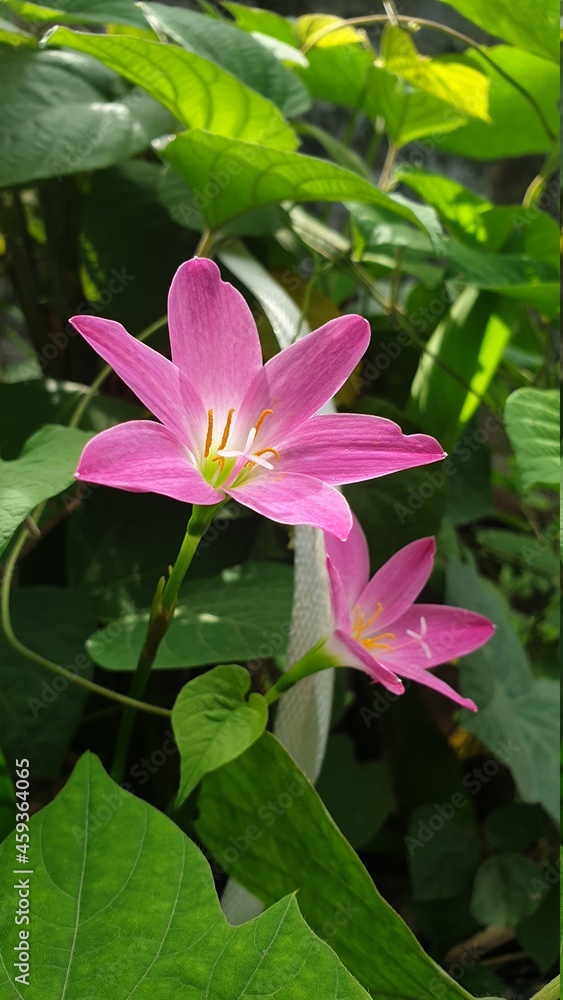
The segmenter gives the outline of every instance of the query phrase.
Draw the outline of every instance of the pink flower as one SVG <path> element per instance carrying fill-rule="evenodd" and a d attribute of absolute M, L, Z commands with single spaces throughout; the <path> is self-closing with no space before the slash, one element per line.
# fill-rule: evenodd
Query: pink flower
<path fill-rule="evenodd" d="M 369 581 L 369 552 L 362 529 L 354 517 L 353 526 L 347 541 L 343 542 L 331 537 L 325 537 L 333 613 L 333 631 L 326 643 L 326 649 L 337 657 L 340 664 L 358 668 L 396 694 L 405 691 L 400 677 L 431 687 L 466 708 L 477 711 L 476 703 L 460 695 L 442 680 L 430 672 L 431 668 L 471 652 L 487 642 L 494 632 L 494 625 L 481 615 L 454 607 L 413 603 L 425 585 L 433 568 L 435 545 L 433 538 L 424 538 L 401 548 Z"/>
<path fill-rule="evenodd" d="M 420 434 L 405 436 L 394 422 L 374 416 L 346 414 L 314 415 L 338 390 L 361 359 L 371 338 L 368 322 L 360 316 L 348 315 L 331 321 L 263 364 L 258 333 L 250 310 L 241 294 L 221 279 L 218 267 L 210 260 L 194 258 L 181 266 L 173 279 L 167 303 L 172 362 L 131 336 L 118 322 L 92 316 L 76 316 L 70 322 L 160 421 L 130 421 L 100 433 L 84 449 L 76 475 L 81 480 L 134 492 L 155 492 L 197 505 L 215 505 L 228 496 L 277 522 L 314 525 L 344 540 L 352 527 L 349 506 L 335 486 L 368 479 L 442 459 L 445 453 L 432 437 Z"/>

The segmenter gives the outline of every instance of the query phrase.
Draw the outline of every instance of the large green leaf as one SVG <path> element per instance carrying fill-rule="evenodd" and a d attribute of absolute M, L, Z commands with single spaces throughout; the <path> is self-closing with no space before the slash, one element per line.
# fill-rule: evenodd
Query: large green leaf
<path fill-rule="evenodd" d="M 7 186 L 104 167 L 142 151 L 155 138 L 169 131 L 172 124 L 170 116 L 148 96 L 139 91 L 117 96 L 114 83 L 121 83 L 115 74 L 105 71 L 87 56 L 69 53 L 20 51 L 2 54 L 0 61 L 0 87 L 3 97 L 0 137 L 3 153 L 0 169 L 0 186 Z"/>
<path fill-rule="evenodd" d="M 121 24 L 139 28 L 147 25 L 134 0 L 49 0 L 45 3 L 28 2 L 28 0 L 3 0 L 21 19 L 30 21 L 84 24 Z"/>
<path fill-rule="evenodd" d="M 306 56 L 309 64 L 307 68 L 296 67 L 295 71 L 303 80 L 315 98 L 353 109 L 362 109 L 375 117 L 375 112 L 367 86 L 368 74 L 375 55 L 369 48 L 365 34 L 351 27 L 343 26 L 342 30 L 333 31 L 307 51 Z M 300 47 L 312 40 L 313 36 L 328 25 L 341 20 L 333 15 L 313 14 L 299 17 L 293 25 L 293 44 Z"/>
<path fill-rule="evenodd" d="M 58 778 L 63 759 L 78 722 L 88 694 L 85 688 L 54 675 L 14 650 L 0 632 L 0 742 L 12 770 L 16 759 L 24 756 L 30 759 L 33 777 Z M 91 678 L 92 666 L 83 645 L 97 622 L 86 601 L 74 592 L 60 588 L 42 586 L 15 590 L 11 600 L 12 625 L 17 638 L 34 651 L 71 670 L 82 678 Z"/>
<path fill-rule="evenodd" d="M 479 707 L 477 714 L 464 712 L 463 727 L 475 734 L 511 771 L 522 799 L 531 802 L 539 802 L 555 817 L 559 812 L 558 767 L 559 763 L 559 698 L 557 682 L 548 678 L 534 678 L 529 662 L 508 618 L 505 606 L 498 592 L 470 567 L 451 559 L 447 571 L 446 599 L 449 603 L 484 614 L 496 625 L 496 633 L 483 648 L 464 658 L 460 669 L 460 683 L 463 695 L 474 699 Z"/>
<path fill-rule="evenodd" d="M 10 462 L 0 461 L 0 555 L 20 524 L 39 503 L 57 494 L 72 484 L 79 458 L 83 448 L 92 435 L 84 431 L 46 424 L 28 440 L 20 457 Z"/>
<path fill-rule="evenodd" d="M 241 214 L 263 205 L 280 203 L 287 200 L 299 202 L 318 201 L 358 201 L 382 205 L 428 232 L 433 240 L 442 246 L 435 213 L 424 206 L 419 206 L 398 196 L 391 198 L 358 175 L 324 160 L 235 140 L 196 129 L 179 135 L 162 149 L 161 154 L 185 179 L 192 189 L 200 194 L 200 205 L 209 227 L 215 229 Z"/>
<path fill-rule="evenodd" d="M 0 43 L 9 45 L 13 47 L 25 46 L 35 48 L 37 44 L 37 42 L 34 36 L 23 30 L 11 22 L 0 17 Z"/>
<path fill-rule="evenodd" d="M 268 720 L 268 708 L 265 699 L 259 693 L 252 693 L 247 697 L 251 682 L 251 676 L 248 671 L 236 664 L 216 667 L 194 679 L 184 686 L 175 702 L 172 714 L 172 723 L 181 763 L 181 779 L 176 804 L 181 805 L 205 775 L 240 755 L 262 735 Z"/>
<path fill-rule="evenodd" d="M 423 997 L 427 1000 L 457 1000 L 466 994 L 423 951 L 409 929 L 377 891 L 367 871 L 331 819 L 316 792 L 289 754 L 273 736 L 267 733 L 240 757 L 204 778 L 199 799 L 198 833 L 220 862 L 237 880 L 268 905 L 297 890 L 300 907 L 308 923 L 319 936 L 327 938 L 343 962 L 373 996 L 402 1000 Z"/>
<path fill-rule="evenodd" d="M 438 803 L 424 805 L 418 808 L 411 814 L 408 832 L 405 842 L 408 850 L 408 862 L 414 899 L 420 901 L 447 900 L 457 895 L 470 885 L 479 862 L 479 844 L 474 826 L 468 824 L 463 814 L 456 815 L 454 805 L 450 802 L 443 805 L 440 812 Z"/>
<path fill-rule="evenodd" d="M 465 17 L 477 24 L 491 35 L 500 37 L 513 45 L 558 62 L 559 54 L 559 6 L 556 0 L 542 0 L 541 6 L 535 7 L 531 5 L 530 0 L 497 0 L 493 6 L 486 0 L 441 0 L 454 8 Z"/>
<path fill-rule="evenodd" d="M 506 429 L 516 456 L 516 460 L 522 487 L 525 491 L 536 485 L 544 485 L 559 488 L 560 482 L 560 396 L 557 390 L 522 388 L 515 391 L 507 399 L 504 413 Z"/>
<path fill-rule="evenodd" d="M 428 341 L 428 352 L 422 356 L 412 387 L 406 414 L 426 432 L 436 435 L 448 451 L 461 429 L 474 414 L 479 404 L 478 396 L 484 394 L 496 371 L 512 334 L 517 305 L 495 297 L 489 293 L 466 288 L 455 302 Z M 433 358 L 438 358 L 464 381 L 459 383 Z M 463 383 L 468 384 L 478 395 L 468 391 Z"/>
<path fill-rule="evenodd" d="M 490 82 L 488 77 L 463 61 L 463 57 L 452 55 L 440 56 L 433 58 L 419 54 L 409 33 L 399 26 L 387 25 L 384 30 L 381 42 L 381 62 L 387 71 L 400 77 L 416 89 L 423 91 L 449 105 L 462 115 L 489 121 L 488 108 L 488 94 Z"/>
<path fill-rule="evenodd" d="M 355 758 L 353 742 L 346 734 L 338 732 L 329 737 L 321 772 L 316 784 L 317 792 L 337 825 L 351 845 L 356 849 L 364 846 L 383 824 L 390 810 L 392 798 L 391 775 L 385 762 L 378 760 L 359 761 Z"/>
<path fill-rule="evenodd" d="M 154 668 L 183 668 L 270 656 L 284 651 L 289 631 L 293 574 L 290 566 L 271 563 L 249 563 L 223 571 L 220 576 L 210 576 L 190 581 L 181 592 L 172 623 L 159 648 Z M 134 670 L 145 638 L 148 620 L 148 614 L 127 615 L 92 637 L 87 644 L 90 654 L 97 663 L 109 670 Z"/>
<path fill-rule="evenodd" d="M 557 315 L 559 304 L 559 288 L 558 271 L 546 262 L 515 254 L 485 253 L 452 240 L 446 244 L 446 252 L 450 258 L 448 267 L 450 274 L 469 286 L 498 291 L 510 297 L 524 301 L 549 317 Z"/>
<path fill-rule="evenodd" d="M 1 749 L 0 750 L 0 842 L 3 841 L 14 828 L 16 811 L 15 806 L 15 792 L 12 780 L 8 770 L 7 763 Z"/>
<path fill-rule="evenodd" d="M 308 929 L 294 897 L 287 898 L 240 929 L 229 926 L 220 908 L 209 866 L 196 846 L 168 818 L 112 782 L 94 756 L 86 754 L 58 798 L 30 820 L 30 855 L 33 859 L 32 892 L 32 924 L 15 926 L 14 914 L 18 901 L 18 875 L 13 875 L 16 848 L 15 835 L 0 847 L 0 877 L 4 885 L 17 885 L 0 900 L 1 933 L 0 958 L 6 972 L 0 988 L 6 1000 L 27 996 L 30 1000 L 87 1000 L 94 997 L 143 1000 L 179 996 L 186 1000 L 248 1000 L 273 994 L 280 1000 L 301 1000 L 312 995 L 322 1000 L 367 1000 L 367 994 L 344 968 L 330 948 Z M 31 970 L 26 987 L 14 982 L 14 948 L 27 928 L 32 951 Z"/>
<path fill-rule="evenodd" d="M 294 150 L 297 144 L 296 136 L 273 103 L 248 87 L 230 73 L 196 53 L 177 47 L 134 37 L 79 33 L 59 26 L 47 35 L 46 44 L 68 47 L 91 55 L 132 82 L 142 87 L 184 124 L 226 136 L 235 136 L 283 150 Z"/>
<path fill-rule="evenodd" d="M 549 153 L 554 139 L 549 137 L 536 110 L 525 96 L 510 82 L 488 63 L 479 52 L 468 51 L 465 57 L 469 65 L 490 76 L 489 106 L 490 124 L 473 119 L 463 126 L 439 137 L 441 151 L 458 154 L 476 159 L 493 160 L 536 153 Z M 487 50 L 496 63 L 531 94 L 543 112 L 554 136 L 558 135 L 558 112 L 557 107 L 558 67 L 532 54 L 505 46 L 495 46 Z"/>
<path fill-rule="evenodd" d="M 285 67 L 273 54 L 250 35 L 231 24 L 187 9 L 171 7 L 160 3 L 147 3 L 141 5 L 152 25 L 187 49 L 217 64 L 248 86 L 270 100 L 286 115 L 291 117 L 301 114 L 309 109 L 311 100 L 307 90 L 294 74 Z"/>

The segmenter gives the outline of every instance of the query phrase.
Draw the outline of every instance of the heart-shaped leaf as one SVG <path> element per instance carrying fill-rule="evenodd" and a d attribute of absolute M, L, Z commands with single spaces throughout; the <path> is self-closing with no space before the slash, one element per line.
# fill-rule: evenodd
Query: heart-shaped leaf
<path fill-rule="evenodd" d="M 217 666 L 186 684 L 176 700 L 172 714 L 172 723 L 181 761 L 181 781 L 176 804 L 181 805 L 206 773 L 214 770 L 238 756 L 261 736 L 268 719 L 267 703 L 259 693 L 253 693 L 246 699 L 251 681 L 249 672 L 237 665 Z"/>

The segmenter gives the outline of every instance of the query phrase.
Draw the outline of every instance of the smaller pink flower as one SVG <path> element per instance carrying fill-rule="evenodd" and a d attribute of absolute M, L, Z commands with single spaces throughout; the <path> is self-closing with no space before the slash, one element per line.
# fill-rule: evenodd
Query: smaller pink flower
<path fill-rule="evenodd" d="M 445 682 L 430 672 L 431 668 L 472 652 L 490 639 L 496 629 L 491 622 L 479 614 L 455 607 L 413 603 L 425 585 L 432 571 L 436 548 L 433 537 L 423 538 L 402 548 L 369 580 L 369 555 L 366 539 L 355 517 L 351 532 L 345 543 L 325 534 L 325 539 L 333 615 L 332 632 L 324 647 L 344 665 L 358 668 L 397 695 L 405 692 L 401 677 L 431 687 L 466 708 L 477 711 L 475 703 L 459 694 Z"/>

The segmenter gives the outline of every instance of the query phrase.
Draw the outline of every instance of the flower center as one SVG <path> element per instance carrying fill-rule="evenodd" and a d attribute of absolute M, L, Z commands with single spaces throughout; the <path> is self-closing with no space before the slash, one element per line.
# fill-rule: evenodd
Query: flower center
<path fill-rule="evenodd" d="M 390 632 L 382 633 L 378 635 L 365 635 L 365 633 L 374 623 L 381 613 L 382 609 L 382 605 L 378 601 L 375 613 L 366 619 L 366 618 L 359 605 L 355 607 L 352 628 L 352 635 L 362 645 L 369 650 L 381 649 L 392 652 L 393 648 L 391 644 L 384 640 L 396 640 L 395 634 Z"/>
<path fill-rule="evenodd" d="M 243 449 L 227 449 L 228 440 L 230 435 L 235 409 L 231 408 L 228 412 L 219 443 L 217 447 L 213 448 L 214 430 L 214 414 L 213 409 L 209 409 L 206 435 L 203 456 L 207 463 L 216 463 L 209 480 L 212 485 L 217 486 L 225 482 L 234 475 L 239 479 L 243 469 L 259 466 L 268 470 L 274 470 L 274 465 L 263 456 L 270 455 L 278 461 L 280 457 L 278 451 L 272 447 L 263 448 L 253 451 L 253 445 L 257 435 L 265 419 L 274 412 L 270 409 L 263 410 L 256 423 L 250 430 Z"/>

